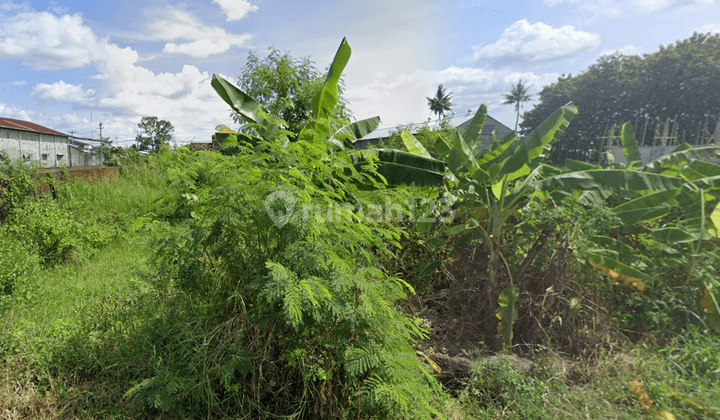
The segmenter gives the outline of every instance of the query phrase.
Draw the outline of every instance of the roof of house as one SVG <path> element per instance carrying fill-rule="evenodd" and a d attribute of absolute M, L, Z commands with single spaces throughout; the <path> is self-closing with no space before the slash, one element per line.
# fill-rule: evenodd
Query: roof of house
<path fill-rule="evenodd" d="M 31 122 L 19 120 L 8 118 L 0 117 L 0 127 L 18 130 L 34 132 L 45 134 L 68 137 L 66 136 L 68 135 L 39 125 Z"/>
<path fill-rule="evenodd" d="M 438 121 L 429 121 L 425 122 L 409 124 L 377 129 L 357 140 L 363 142 L 378 139 L 390 137 L 392 133 L 396 133 L 402 129 L 407 128 L 413 131 L 421 128 L 425 126 L 432 128 L 433 125 L 438 125 Z M 459 127 L 470 122 L 474 116 L 474 114 L 470 113 L 465 115 L 449 117 L 447 121 L 452 127 Z M 499 125 L 506 128 L 510 131 L 513 131 L 506 127 L 500 122 L 488 115 L 486 118 L 486 125 L 490 126 L 491 124 L 493 129 Z"/>

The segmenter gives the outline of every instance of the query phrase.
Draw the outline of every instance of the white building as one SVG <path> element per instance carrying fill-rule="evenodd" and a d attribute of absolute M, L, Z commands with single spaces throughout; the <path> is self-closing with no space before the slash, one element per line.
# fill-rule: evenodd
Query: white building
<path fill-rule="evenodd" d="M 80 147 L 91 143 L 79 141 L 63 133 L 26 121 L 0 117 L 0 153 L 11 159 L 21 159 L 25 162 L 37 162 L 43 167 L 82 166 L 102 166 L 103 160 L 101 155 Z"/>

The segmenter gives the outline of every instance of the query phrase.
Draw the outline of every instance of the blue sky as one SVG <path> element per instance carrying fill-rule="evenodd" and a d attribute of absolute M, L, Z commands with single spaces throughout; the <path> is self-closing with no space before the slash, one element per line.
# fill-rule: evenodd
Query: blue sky
<path fill-rule="evenodd" d="M 251 49 L 264 56 L 269 45 L 289 52 L 295 57 L 309 56 L 320 69 L 328 66 L 343 36 L 354 50 L 344 77 L 350 108 L 358 119 L 380 115 L 384 126 L 426 121 L 431 115 L 425 97 L 433 96 L 439 82 L 454 93 L 454 113 L 463 114 L 484 102 L 493 116 L 511 127 L 515 124 L 513 106 L 500 104 L 513 83 L 523 79 L 535 94 L 562 74 L 582 72 L 602 55 L 618 51 L 628 54 L 646 54 L 698 32 L 720 32 L 720 0 L 540 0 L 528 1 L 322 0 L 310 1 L 266 0 L 210 0 L 199 2 L 147 1 L 39 1 L 19 2 L 0 0 L 0 116 L 32 121 L 57 130 L 83 136 L 98 136 L 97 123 L 103 122 L 103 133 L 121 145 L 132 144 L 141 117 L 155 115 L 174 124 L 177 142 L 208 141 L 216 124 L 232 125 L 228 108 L 209 86 L 213 72 L 234 81 Z"/>

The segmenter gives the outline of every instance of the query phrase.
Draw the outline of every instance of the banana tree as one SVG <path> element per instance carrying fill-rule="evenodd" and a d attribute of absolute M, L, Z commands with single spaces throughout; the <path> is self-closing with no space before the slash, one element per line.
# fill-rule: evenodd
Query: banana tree
<path fill-rule="evenodd" d="M 478 305 L 493 309 L 498 301 L 499 308 L 494 312 L 500 322 L 497 327 L 504 337 L 503 347 L 509 351 L 513 336 L 512 330 L 516 315 L 515 303 L 518 297 L 517 279 L 522 277 L 546 240 L 545 233 L 539 236 L 521 264 L 513 268 L 503 253 L 502 242 L 509 218 L 537 192 L 531 183 L 542 177 L 548 168 L 542 164 L 542 159 L 572 120 L 578 111 L 571 103 L 562 107 L 527 137 L 519 140 L 515 132 L 502 139 L 496 147 L 486 152 L 480 151 L 480 136 L 486 116 L 486 106 L 480 106 L 464 136 L 457 129 L 452 129 L 445 135 L 439 136 L 435 147 L 448 164 L 443 179 L 446 193 L 456 200 L 454 207 L 465 215 L 465 225 L 450 227 L 441 234 L 442 238 L 458 235 L 480 239 L 489 257 L 486 296 L 478 296 Z M 400 135 L 408 150 L 428 159 L 429 154 L 419 142 L 406 130 Z M 495 330 L 494 321 L 488 320 L 485 328 L 487 332 Z M 498 284 L 501 273 L 505 273 L 507 284 Z"/>
<path fill-rule="evenodd" d="M 311 102 L 312 118 L 301 131 L 298 138 L 310 141 L 326 140 L 334 144 L 342 150 L 356 140 L 375 130 L 380 122 L 380 117 L 373 117 L 344 125 L 338 129 L 333 128 L 332 112 L 338 103 L 339 79 L 351 55 L 351 48 L 344 37 L 329 68 L 327 76 L 321 88 L 313 97 Z M 287 140 L 287 132 L 283 130 L 284 122 L 271 119 L 260 103 L 238 87 L 216 74 L 212 78 L 211 84 L 220 97 L 251 126 L 260 138 L 268 139 L 277 138 L 279 132 L 281 139 Z"/>
<path fill-rule="evenodd" d="M 720 334 L 720 308 L 718 301 L 720 286 L 713 271 L 712 262 L 699 266 L 699 260 L 704 257 L 716 262 L 720 256 L 717 245 L 720 234 L 720 166 L 705 160 L 717 158 L 718 146 L 712 146 L 692 149 L 689 145 L 682 145 L 673 152 L 643 166 L 640 162 L 640 155 L 631 125 L 625 122 L 621 129 L 620 141 L 623 154 L 629 163 L 626 169 L 604 169 L 592 168 L 568 172 L 534 182 L 533 186 L 539 190 L 556 192 L 576 190 L 595 191 L 603 201 L 614 193 L 635 194 L 630 199 L 612 207 L 611 211 L 618 217 L 619 223 L 616 227 L 622 232 L 629 234 L 644 234 L 664 244 L 667 251 L 676 255 L 691 254 L 686 282 L 701 281 L 703 292 L 699 303 L 710 327 Z M 647 287 L 646 282 L 654 280 L 642 271 L 630 265 L 635 251 L 619 241 L 605 236 L 591 238 L 599 247 L 587 257 L 590 263 L 610 277 L 643 291 Z M 684 260 L 669 255 L 666 260 L 671 259 Z"/>
<path fill-rule="evenodd" d="M 720 196 L 720 166 L 690 159 L 687 147 L 679 148 L 675 154 L 644 168 L 640 163 L 638 148 L 629 125 L 623 127 L 621 140 L 629 165 L 623 169 L 603 169 L 594 165 L 572 161 L 564 168 L 555 168 L 542 164 L 541 160 L 578 112 L 571 103 L 560 109 L 528 136 L 520 140 L 513 134 L 503 139 L 497 146 L 486 152 L 476 149 L 486 108 L 480 107 L 464 137 L 456 130 L 438 138 L 436 148 L 446 160 L 448 167 L 444 179 L 446 191 L 457 198 L 455 207 L 467 216 L 465 224 L 446 229 L 440 237 L 461 236 L 479 239 L 489 255 L 488 277 L 489 291 L 495 290 L 501 272 L 507 280 L 498 296 L 490 292 L 483 303 L 490 306 L 497 300 L 499 307 L 495 313 L 500 322 L 497 329 L 505 336 L 503 346 L 507 351 L 512 344 L 515 303 L 518 297 L 517 280 L 521 279 L 547 239 L 546 231 L 540 233 L 520 264 L 513 267 L 502 253 L 502 235 L 509 227 L 506 221 L 533 197 L 560 197 L 572 194 L 580 201 L 606 203 L 611 196 L 634 194 L 635 198 L 618 205 L 612 209 L 621 222 L 620 229 L 645 229 L 656 238 L 690 241 L 701 241 L 708 232 L 718 235 L 720 231 L 720 207 L 708 199 L 717 201 Z M 621 256 L 630 254 L 627 245 L 605 235 L 591 238 L 598 246 L 585 257 L 593 266 L 611 277 L 642 290 L 651 278 Z M 667 215 L 673 207 L 683 207 L 687 218 L 675 226 L 649 229 L 647 223 Z M 708 285 L 702 302 L 709 319 L 718 319 L 717 292 Z M 408 150 L 427 159 L 427 151 L 406 131 L 401 136 Z M 706 215 L 704 210 L 708 204 L 714 204 L 714 210 Z M 492 325 L 486 325 L 486 331 L 492 331 Z"/>

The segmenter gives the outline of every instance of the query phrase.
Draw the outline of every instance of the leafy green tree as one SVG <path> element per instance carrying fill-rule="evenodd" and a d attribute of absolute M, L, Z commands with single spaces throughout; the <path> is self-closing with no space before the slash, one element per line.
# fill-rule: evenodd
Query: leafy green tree
<path fill-rule="evenodd" d="M 153 116 L 151 117 L 143 117 L 137 127 L 142 130 L 142 133 L 137 133 L 136 140 L 139 144 L 139 151 L 147 150 L 158 151 L 163 144 L 169 144 L 173 137 L 174 127 L 169 121 L 157 119 L 158 117 Z"/>
<path fill-rule="evenodd" d="M 444 88 L 442 84 L 439 84 L 435 97 L 432 98 L 428 97 L 425 98 L 428 100 L 428 105 L 431 111 L 432 112 L 437 115 L 439 119 L 445 115 L 445 111 L 450 111 L 453 104 L 450 100 L 451 100 L 453 93 L 446 93 Z"/>
<path fill-rule="evenodd" d="M 311 100 L 314 94 L 321 89 L 325 80 L 325 76 L 317 70 L 313 62 L 308 58 L 295 59 L 288 53 L 270 46 L 268 56 L 262 59 L 253 51 L 249 52 L 247 63 L 242 69 L 238 79 L 238 84 L 245 92 L 256 100 L 273 116 L 281 118 L 288 124 L 288 130 L 297 135 L 310 119 L 312 112 Z M 338 86 L 339 101 L 333 116 L 347 121 L 351 116 L 347 106 L 347 102 L 343 95 L 343 85 L 341 80 Z M 236 123 L 246 123 L 239 114 L 233 113 L 233 118 Z"/>
<path fill-rule="evenodd" d="M 512 86 L 510 94 L 504 94 L 505 101 L 502 104 L 506 104 L 515 105 L 516 117 L 515 131 L 517 131 L 521 104 L 530 100 L 532 95 L 528 94 L 528 88 L 521 79 L 517 84 Z"/>
<path fill-rule="evenodd" d="M 627 56 L 619 54 L 601 57 L 583 73 L 575 76 L 569 75 L 559 78 L 557 82 L 543 88 L 539 95 L 540 102 L 530 111 L 526 113 L 521 128 L 525 132 L 538 125 L 560 106 L 572 100 L 581 111 L 553 152 L 552 160 L 560 165 L 567 158 L 587 160 L 591 158 L 591 151 L 598 147 L 595 140 L 614 124 L 618 126 L 625 121 L 631 121 L 636 124 L 663 122 L 667 119 L 677 120 L 677 129 L 681 141 L 693 142 L 698 138 L 701 127 L 715 127 L 720 109 L 720 99 L 714 87 L 720 85 L 720 35 L 696 34 L 691 37 L 643 56 Z"/>

